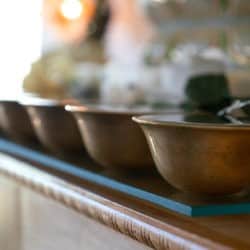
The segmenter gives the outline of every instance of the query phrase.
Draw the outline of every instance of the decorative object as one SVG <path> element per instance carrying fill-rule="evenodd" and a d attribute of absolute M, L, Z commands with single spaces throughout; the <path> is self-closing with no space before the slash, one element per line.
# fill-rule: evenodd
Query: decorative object
<path fill-rule="evenodd" d="M 92 44 L 92 46 L 88 46 L 81 49 L 59 50 L 46 54 L 31 66 L 31 70 L 25 78 L 23 82 L 23 88 L 25 92 L 34 94 L 43 98 L 54 99 L 76 98 L 86 100 L 98 99 L 100 94 L 100 84 L 103 72 L 103 60 L 101 54 L 103 52 Z M 85 50 L 91 50 L 96 49 L 100 54 L 94 58 Z M 86 62 L 82 59 L 85 58 Z"/>
<path fill-rule="evenodd" d="M 64 110 L 64 105 L 73 102 L 69 100 L 64 102 L 62 102 L 43 99 L 34 98 L 20 101 L 26 108 L 29 114 L 32 123 L 36 133 L 41 143 L 52 152 L 59 154 L 66 157 L 67 156 L 69 157 L 73 154 L 78 155 L 83 152 L 83 144 L 80 138 L 80 134 L 73 116 Z"/>
<path fill-rule="evenodd" d="M 88 105 L 78 106 L 73 106 L 67 105 L 66 109 L 74 114 L 79 126 L 87 151 L 94 160 L 105 167 L 110 168 L 118 172 L 123 172 L 136 170 L 145 171 L 153 166 L 153 162 L 144 136 L 140 129 L 131 119 L 133 115 L 147 113 L 153 111 L 144 108 L 130 109 L 117 106 Z"/>
<path fill-rule="evenodd" d="M 204 195 L 224 195 L 236 193 L 246 189 L 250 183 L 250 167 L 249 163 L 250 159 L 249 151 L 250 143 L 250 126 L 242 124 L 235 124 L 214 115 L 203 113 L 192 114 L 175 113 L 177 114 L 155 115 L 138 117 L 132 119 L 141 125 L 145 134 L 157 167 L 162 176 L 173 186 L 183 191 Z"/>
<path fill-rule="evenodd" d="M 19 142 L 25 142 L 32 143 L 36 142 L 36 136 L 29 117 L 25 108 L 16 101 L 12 100 L 0 100 L 0 128 L 5 134 L 18 141 Z"/>
<path fill-rule="evenodd" d="M 46 98 L 60 98 L 65 97 L 68 93 L 69 86 L 73 79 L 74 69 L 74 62 L 70 54 L 66 51 L 57 51 L 46 54 L 37 61 L 33 63 L 30 73 L 26 76 L 23 82 L 23 88 L 25 92 L 32 93 L 40 96 Z"/>

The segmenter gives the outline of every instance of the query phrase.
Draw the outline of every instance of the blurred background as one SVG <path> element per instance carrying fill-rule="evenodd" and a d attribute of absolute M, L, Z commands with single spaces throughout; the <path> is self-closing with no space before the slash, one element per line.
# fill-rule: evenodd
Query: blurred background
<path fill-rule="evenodd" d="M 75 98 L 85 101 L 109 103 L 163 105 L 179 105 L 189 101 L 193 103 L 198 102 L 205 105 L 220 102 L 219 98 L 245 98 L 250 97 L 250 31 L 250 1 L 240 0 L 101 0 L 11 0 L 1 3 L 0 14 L 1 24 L 1 61 L 2 69 L 0 89 L 0 96 L 7 98 L 17 98 L 24 93 L 28 93 L 47 98 L 63 99 L 68 98 Z M 196 85 L 197 81 L 202 84 Z"/>

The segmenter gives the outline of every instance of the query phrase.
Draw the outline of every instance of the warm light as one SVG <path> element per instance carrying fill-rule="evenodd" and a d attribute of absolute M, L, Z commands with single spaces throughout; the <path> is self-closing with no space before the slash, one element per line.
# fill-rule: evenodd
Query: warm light
<path fill-rule="evenodd" d="M 80 0 L 64 0 L 61 5 L 61 8 L 60 8 L 62 15 L 66 18 L 70 20 L 78 19 L 81 15 L 83 11 L 83 6 Z"/>
<path fill-rule="evenodd" d="M 43 0 L 43 15 L 46 22 L 53 30 L 58 38 L 62 40 L 67 43 L 77 43 L 83 40 L 87 33 L 89 25 L 91 21 L 94 16 L 96 9 L 96 0 Z"/>

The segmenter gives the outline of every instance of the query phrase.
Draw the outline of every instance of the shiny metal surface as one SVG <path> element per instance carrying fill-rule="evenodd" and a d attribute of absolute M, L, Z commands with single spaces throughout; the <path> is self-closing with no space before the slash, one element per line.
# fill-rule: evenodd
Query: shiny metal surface
<path fill-rule="evenodd" d="M 134 117 L 133 120 L 140 124 L 145 134 L 158 170 L 163 177 L 173 186 L 183 191 L 199 194 L 218 195 L 223 195 L 237 193 L 247 188 L 250 183 L 250 126 L 243 126 L 230 124 L 202 123 L 178 121 L 174 121 L 172 116 L 165 115 L 163 116 L 148 116 Z"/>
<path fill-rule="evenodd" d="M 36 136 L 31 124 L 31 122 L 28 115 L 26 110 L 20 104 L 15 101 L 0 101 L 0 127 L 1 129 L 6 135 L 11 137 L 11 138 L 20 142 L 28 142 L 26 143 L 35 142 L 36 140 Z"/>
<path fill-rule="evenodd" d="M 64 106 L 59 104 L 50 105 L 44 104 L 37 105 L 27 104 L 26 107 L 30 116 L 33 125 L 37 135 L 42 144 L 47 148 L 53 152 L 61 154 L 74 153 L 80 153 L 84 150 L 80 134 L 77 125 L 72 115 L 64 110 Z"/>
<path fill-rule="evenodd" d="M 104 108 L 98 105 L 94 106 L 92 104 L 91 108 L 68 106 L 66 110 L 73 112 L 75 116 L 79 126 L 85 146 L 88 152 L 93 159 L 100 164 L 108 168 L 118 171 L 125 171 L 138 169 L 145 170 L 150 169 L 153 165 L 153 161 L 144 135 L 138 125 L 131 120 L 132 116 L 138 114 L 142 114 L 145 112 L 133 111 L 132 112 L 120 109 L 110 108 Z"/>

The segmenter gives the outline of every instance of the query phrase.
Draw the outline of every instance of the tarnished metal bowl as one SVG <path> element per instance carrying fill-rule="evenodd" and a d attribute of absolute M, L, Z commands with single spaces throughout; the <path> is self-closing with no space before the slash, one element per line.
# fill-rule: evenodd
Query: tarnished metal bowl
<path fill-rule="evenodd" d="M 220 195 L 224 195 L 236 193 L 245 189 L 249 186 L 250 182 L 250 125 L 243 125 L 231 124 L 215 116 L 203 113 L 186 115 L 182 113 L 158 115 L 135 117 L 132 119 L 140 124 L 146 136 L 157 168 L 162 176 L 173 186 L 181 190 L 197 194 Z"/>
<path fill-rule="evenodd" d="M 118 171 L 125 171 L 138 169 L 145 170 L 152 168 L 153 162 L 145 137 L 139 126 L 132 121 L 132 116 L 135 115 L 144 114 L 146 111 L 136 109 L 138 110 L 133 109 L 129 110 L 125 108 L 113 108 L 109 106 L 98 105 L 80 106 L 68 106 L 65 108 L 69 111 L 74 113 L 80 129 L 86 149 L 92 158 L 97 162 L 103 166 Z"/>
<path fill-rule="evenodd" d="M 41 143 L 52 152 L 62 154 L 60 155 L 69 154 L 80 154 L 84 149 L 79 130 L 73 116 L 69 113 L 64 110 L 64 104 L 57 101 L 45 100 L 37 100 L 33 99 L 32 101 L 21 101 L 26 108 L 30 116 L 30 118 L 36 133 Z"/>
<path fill-rule="evenodd" d="M 6 135 L 19 142 L 25 142 L 29 143 L 37 141 L 36 140 L 36 136 L 30 121 L 29 117 L 25 108 L 16 101 L 8 100 L 1 100 L 0 103 L 0 127 L 1 129 Z"/>

